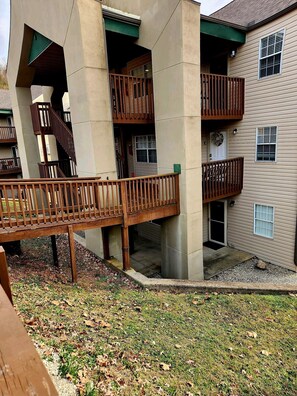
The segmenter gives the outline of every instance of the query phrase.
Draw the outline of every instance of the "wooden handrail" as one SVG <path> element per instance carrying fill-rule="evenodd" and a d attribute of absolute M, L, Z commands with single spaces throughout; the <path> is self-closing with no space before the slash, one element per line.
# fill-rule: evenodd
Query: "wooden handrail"
<path fill-rule="evenodd" d="M 244 157 L 239 157 L 225 160 L 208 162 L 202 164 L 202 180 L 203 202 L 205 203 L 224 198 L 235 195 L 240 193 L 243 187 L 243 177 Z"/>
<path fill-rule="evenodd" d="M 60 160 L 52 161 L 45 163 L 40 163 L 38 164 L 39 168 L 40 177 L 45 178 L 66 178 L 73 177 L 77 176 L 76 166 L 74 162 L 70 159 L 69 160 L 65 159 L 66 160 Z"/>
<path fill-rule="evenodd" d="M 203 120 L 212 119 L 242 119 L 244 112 L 244 78 L 232 77 L 222 75 L 201 73 L 201 115 Z"/>
<path fill-rule="evenodd" d="M 11 126 L 0 126 L 0 142 L 3 141 L 16 141 L 17 137 L 16 136 L 16 132 L 15 127 Z"/>
<path fill-rule="evenodd" d="M 125 212 L 129 217 L 147 210 L 158 210 L 163 207 L 175 205 L 179 208 L 179 196 L 176 188 L 178 174 L 168 174 L 118 180 L 82 179 L 78 178 L 65 180 L 55 179 L 33 179 L 29 181 L 18 179 L 11 181 L 0 181 L 1 202 L 0 207 L 0 229 L 5 230 L 14 228 L 23 229 L 41 226 L 47 226 L 84 221 L 85 222 L 116 217 L 122 217 Z M 124 204 L 122 194 L 123 188 L 128 193 Z M 132 225 L 134 219 L 125 224 Z"/>
<path fill-rule="evenodd" d="M 112 105 L 113 120 L 115 123 L 136 122 L 154 122 L 154 114 L 153 91 L 152 79 L 135 77 L 128 75 L 110 73 L 110 86 Z"/>
<path fill-rule="evenodd" d="M 13 303 L 9 277 L 7 264 L 5 252 L 2 246 L 0 246 L 0 284 L 5 292 L 10 301 Z"/>

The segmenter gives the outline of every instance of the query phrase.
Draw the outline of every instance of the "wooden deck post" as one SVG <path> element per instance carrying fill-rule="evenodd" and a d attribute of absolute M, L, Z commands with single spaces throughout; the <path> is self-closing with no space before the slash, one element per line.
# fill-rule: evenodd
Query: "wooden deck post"
<path fill-rule="evenodd" d="M 107 227 L 103 227 L 102 229 L 102 233 L 103 251 L 104 259 L 107 260 L 110 258 L 109 241 L 109 228 Z"/>
<path fill-rule="evenodd" d="M 121 194 L 123 213 L 123 223 L 121 228 L 122 244 L 122 252 L 123 266 L 123 270 L 126 271 L 130 269 L 130 262 L 129 241 L 129 229 L 127 224 L 128 216 L 128 204 L 126 186 L 125 181 L 121 181 Z"/>
<path fill-rule="evenodd" d="M 11 289 L 10 284 L 8 271 L 6 257 L 5 252 L 2 246 L 0 246 L 0 283 L 7 296 L 13 305 L 13 303 Z"/>
<path fill-rule="evenodd" d="M 76 262 L 75 249 L 75 245 L 73 229 L 72 225 L 69 225 L 68 228 L 68 238 L 69 242 L 70 258 L 71 269 L 72 277 L 72 281 L 73 283 L 77 283 L 77 271 Z"/>
<path fill-rule="evenodd" d="M 51 241 L 52 249 L 54 264 L 57 267 L 59 267 L 58 254 L 57 252 L 56 237 L 55 235 L 51 235 Z"/>

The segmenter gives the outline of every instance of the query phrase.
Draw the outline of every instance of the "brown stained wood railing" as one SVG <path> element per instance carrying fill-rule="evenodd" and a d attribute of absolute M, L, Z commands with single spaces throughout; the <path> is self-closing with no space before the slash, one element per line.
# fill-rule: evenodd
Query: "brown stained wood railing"
<path fill-rule="evenodd" d="M 46 163 L 40 163 L 38 164 L 39 168 L 39 173 L 41 178 L 58 178 L 77 177 L 77 174 L 76 165 L 73 161 L 69 159 L 70 160 L 64 159 L 66 160 L 62 160 L 50 161 Z"/>
<path fill-rule="evenodd" d="M 123 223 L 123 213 L 127 214 L 126 225 L 136 224 L 146 218 L 151 219 L 163 217 L 179 213 L 179 200 L 178 175 L 174 174 L 115 180 L 83 179 L 78 178 L 70 179 L 41 179 L 0 181 L 1 202 L 0 207 L 0 233 L 7 232 L 11 229 L 24 230 L 32 230 L 41 227 L 45 227 L 102 221 L 97 227 Z"/>
<path fill-rule="evenodd" d="M 243 187 L 243 179 L 244 157 L 239 157 L 230 159 L 218 161 L 214 161 L 202 164 L 202 180 L 203 202 L 204 203 L 210 202 L 216 200 L 225 198 L 239 194 Z"/>
<path fill-rule="evenodd" d="M 226 119 L 242 119 L 244 112 L 244 78 L 232 77 L 221 75 L 201 73 L 201 112 L 202 120 L 217 119 L 215 120 Z"/>
<path fill-rule="evenodd" d="M 110 73 L 110 85 L 113 119 L 114 123 L 154 123 L 153 87 L 152 83 L 152 79 L 135 77 L 127 75 L 115 74 Z"/>
<path fill-rule="evenodd" d="M 9 126 L 0 126 L 0 143 L 11 142 L 16 142 L 17 140 L 15 127 Z"/>
<path fill-rule="evenodd" d="M 52 129 L 51 127 L 49 111 L 50 107 L 50 103 L 45 103 L 39 102 L 31 105 L 30 107 L 32 120 L 33 130 L 35 134 L 39 134 L 41 133 L 48 134 L 52 134 Z"/>
<path fill-rule="evenodd" d="M 0 175 L 3 174 L 16 173 L 20 173 L 21 171 L 21 165 L 20 158 L 18 157 L 14 157 L 10 158 L 0 159 Z"/>

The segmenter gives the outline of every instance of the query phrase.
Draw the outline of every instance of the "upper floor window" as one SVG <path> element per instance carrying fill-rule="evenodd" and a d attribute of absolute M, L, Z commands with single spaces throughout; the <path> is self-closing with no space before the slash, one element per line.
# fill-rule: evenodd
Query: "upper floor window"
<path fill-rule="evenodd" d="M 273 75 L 281 73 L 281 67 L 282 55 L 284 36 L 284 30 L 282 30 L 265 37 L 261 39 L 260 43 L 259 62 L 259 79 L 264 77 Z"/>
<path fill-rule="evenodd" d="M 276 147 L 277 129 L 276 125 L 271 127 L 265 127 L 257 128 L 256 145 L 256 161 L 276 161 Z"/>
<path fill-rule="evenodd" d="M 145 135 L 141 136 L 135 136 L 135 140 L 136 160 L 137 162 L 152 163 L 157 163 L 156 143 L 155 136 L 153 135 Z"/>

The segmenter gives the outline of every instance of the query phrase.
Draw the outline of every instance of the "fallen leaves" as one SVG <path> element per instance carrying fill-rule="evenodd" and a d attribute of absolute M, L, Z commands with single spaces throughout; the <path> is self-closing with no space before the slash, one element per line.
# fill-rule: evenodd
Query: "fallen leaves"
<path fill-rule="evenodd" d="M 163 362 L 159 364 L 160 369 L 164 371 L 169 371 L 171 369 L 171 365 L 169 364 L 163 363 Z"/>
<path fill-rule="evenodd" d="M 262 350 L 261 353 L 262 355 L 267 356 L 271 355 L 271 352 L 270 352 L 266 350 Z"/>
<path fill-rule="evenodd" d="M 252 331 L 248 331 L 247 334 L 248 337 L 256 339 L 254 338 L 258 338 L 256 337 L 258 336 L 256 332 Z"/>

